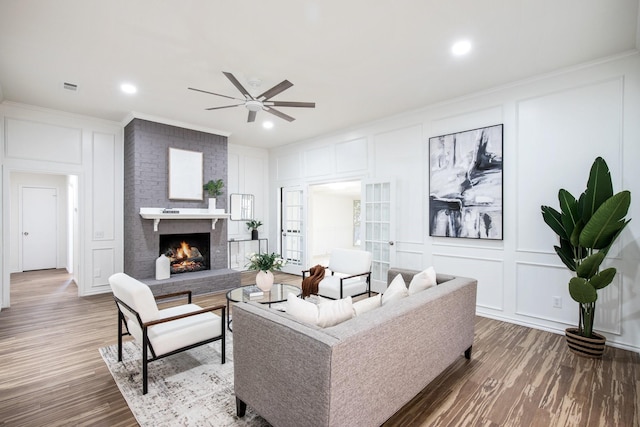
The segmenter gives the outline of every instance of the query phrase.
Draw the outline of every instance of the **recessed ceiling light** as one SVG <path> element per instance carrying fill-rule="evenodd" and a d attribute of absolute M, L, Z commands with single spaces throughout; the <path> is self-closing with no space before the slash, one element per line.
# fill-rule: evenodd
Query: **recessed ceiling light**
<path fill-rule="evenodd" d="M 274 123 L 270 121 L 264 121 L 262 125 L 264 129 L 270 129 L 274 127 Z"/>
<path fill-rule="evenodd" d="M 471 48 L 471 44 L 470 41 L 466 40 L 462 40 L 457 42 L 453 45 L 451 50 L 454 55 L 459 56 L 464 55 L 470 52 Z"/>
<path fill-rule="evenodd" d="M 127 94 L 134 94 L 137 92 L 137 88 L 133 84 L 127 83 L 123 83 L 120 87 L 123 92 Z"/>

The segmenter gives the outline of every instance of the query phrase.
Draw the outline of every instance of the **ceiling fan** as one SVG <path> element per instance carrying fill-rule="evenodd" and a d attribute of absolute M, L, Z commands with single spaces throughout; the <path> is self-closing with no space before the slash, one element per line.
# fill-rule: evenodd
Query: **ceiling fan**
<path fill-rule="evenodd" d="M 205 108 L 208 110 L 212 110 L 228 108 L 240 106 L 244 106 L 249 110 L 247 122 L 254 122 L 258 111 L 263 110 L 290 122 L 294 121 L 294 118 L 272 107 L 294 107 L 315 108 L 315 102 L 273 101 L 269 100 L 294 85 L 287 80 L 285 80 L 254 98 L 230 72 L 222 72 L 240 92 L 244 95 L 245 99 L 242 99 L 216 93 L 189 87 L 189 90 L 201 92 L 235 100 L 242 101 L 241 103 L 226 106 Z"/>

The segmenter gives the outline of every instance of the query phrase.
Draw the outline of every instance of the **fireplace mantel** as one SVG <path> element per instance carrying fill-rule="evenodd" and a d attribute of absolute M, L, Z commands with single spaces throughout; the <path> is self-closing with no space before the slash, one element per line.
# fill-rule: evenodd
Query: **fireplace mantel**
<path fill-rule="evenodd" d="M 215 229 L 216 222 L 220 219 L 228 219 L 230 214 L 225 213 L 223 209 L 217 209 L 213 211 L 206 209 L 176 208 L 174 209 L 160 208 L 140 208 L 140 216 L 145 219 L 150 219 L 154 221 L 154 231 L 157 232 L 160 220 L 178 220 L 201 219 L 212 219 L 212 229 Z"/>

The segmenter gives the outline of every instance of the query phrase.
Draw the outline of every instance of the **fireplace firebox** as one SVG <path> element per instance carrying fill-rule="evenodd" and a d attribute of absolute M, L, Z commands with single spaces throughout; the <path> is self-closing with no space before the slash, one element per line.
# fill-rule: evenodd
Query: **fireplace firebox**
<path fill-rule="evenodd" d="M 160 255 L 163 254 L 169 258 L 170 262 L 170 272 L 173 274 L 193 272 L 210 269 L 210 233 L 191 233 L 189 234 L 163 234 L 159 236 L 159 247 Z"/>

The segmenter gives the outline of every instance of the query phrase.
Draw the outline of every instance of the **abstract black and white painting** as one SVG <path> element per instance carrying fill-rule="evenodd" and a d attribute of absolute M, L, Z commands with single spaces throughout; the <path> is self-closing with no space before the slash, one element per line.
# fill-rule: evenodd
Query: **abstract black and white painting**
<path fill-rule="evenodd" d="M 503 236 L 503 164 L 502 160 L 503 142 L 503 124 L 492 126 L 429 138 L 430 195 L 429 199 L 429 227 L 431 236 L 501 240 Z"/>

